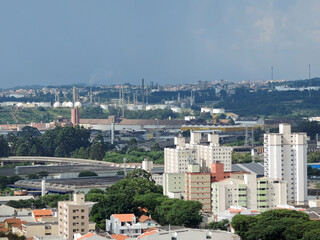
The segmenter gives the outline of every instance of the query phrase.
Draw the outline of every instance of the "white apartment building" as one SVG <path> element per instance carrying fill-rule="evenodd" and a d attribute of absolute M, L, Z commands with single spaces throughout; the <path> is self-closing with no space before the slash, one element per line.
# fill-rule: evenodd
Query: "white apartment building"
<path fill-rule="evenodd" d="M 191 132 L 190 139 L 190 143 L 186 143 L 184 137 L 180 136 L 175 138 L 174 142 L 177 148 L 165 148 L 164 151 L 165 173 L 183 173 L 187 172 L 189 164 L 197 163 L 201 166 L 201 171 L 210 172 L 211 164 L 213 163 L 220 162 L 224 164 L 224 171 L 231 171 L 232 157 L 232 147 L 219 146 L 219 134 L 208 134 L 208 139 L 209 145 L 205 145 L 200 143 L 202 136 L 201 132 Z"/>
<path fill-rule="evenodd" d="M 279 124 L 279 133 L 270 133 L 264 135 L 264 166 L 265 176 L 287 181 L 288 183 L 288 199 L 289 203 L 303 204 L 307 199 L 307 137 L 306 133 L 291 133 L 291 124 Z"/>
<path fill-rule="evenodd" d="M 188 169 L 188 165 L 193 162 L 196 161 L 196 150 L 187 148 L 186 149 L 185 138 L 181 136 L 178 137 L 175 137 L 174 142 L 176 146 L 176 148 L 165 148 L 164 151 L 165 173 L 185 173 Z"/>
<path fill-rule="evenodd" d="M 287 203 L 287 183 L 281 180 L 270 178 L 256 178 L 256 175 L 250 174 L 244 174 L 242 179 L 229 178 L 225 180 L 218 182 L 212 183 L 212 211 L 215 216 L 220 215 L 230 208 L 232 206 L 238 206 L 249 209 L 258 210 L 259 212 L 274 208 L 278 205 L 285 204 Z"/>
<path fill-rule="evenodd" d="M 73 201 L 62 201 L 58 202 L 58 231 L 60 236 L 68 240 L 73 240 L 74 234 L 79 233 L 83 234 L 87 233 L 95 228 L 95 224 L 91 225 L 89 222 L 89 204 L 93 204 L 90 202 L 85 202 L 85 198 L 84 194 L 73 194 Z"/>
<path fill-rule="evenodd" d="M 217 134 L 208 134 L 208 139 L 209 145 L 197 145 L 197 161 L 200 165 L 201 166 L 201 170 L 206 172 L 210 171 L 211 164 L 214 163 L 219 162 L 224 164 L 224 171 L 229 172 L 227 171 L 231 171 L 232 163 L 232 147 L 226 146 L 220 146 L 219 141 L 219 135 Z"/>

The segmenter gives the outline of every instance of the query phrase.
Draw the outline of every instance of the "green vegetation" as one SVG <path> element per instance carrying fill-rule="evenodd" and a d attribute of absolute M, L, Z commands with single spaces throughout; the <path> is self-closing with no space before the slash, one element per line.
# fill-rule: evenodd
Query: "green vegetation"
<path fill-rule="evenodd" d="M 139 149 L 135 150 L 125 153 L 117 151 L 111 151 L 107 152 L 103 160 L 105 161 L 117 163 L 123 163 L 123 158 L 126 158 L 128 163 L 140 163 L 146 158 L 152 161 L 156 164 L 163 164 L 164 162 L 164 155 L 163 151 L 154 151 L 146 152 L 142 150 Z"/>
<path fill-rule="evenodd" d="M 50 174 L 46 171 L 41 171 L 37 173 L 32 173 L 27 175 L 26 178 L 27 179 L 37 179 L 46 177 Z"/>
<path fill-rule="evenodd" d="M 105 227 L 105 219 L 108 219 L 112 214 L 129 213 L 133 213 L 138 217 L 142 215 L 141 208 L 146 208 L 153 219 L 162 224 L 166 224 L 183 225 L 187 227 L 194 227 L 198 226 L 202 219 L 200 212 L 202 206 L 199 202 L 193 201 L 185 201 L 177 199 L 170 199 L 167 197 L 162 195 L 162 187 L 155 184 L 151 177 L 151 174 L 141 169 L 137 169 L 129 173 L 124 179 L 119 181 L 104 191 L 99 189 L 92 189 L 86 196 L 86 200 L 97 202 L 93 207 L 91 212 L 92 220 L 97 223 L 97 226 L 103 230 Z"/>
<path fill-rule="evenodd" d="M 311 116 L 318 116 L 320 113 L 320 91 L 311 91 L 311 96 L 309 96 L 309 91 L 291 91 L 283 92 L 277 91 L 259 90 L 256 92 L 250 92 L 244 87 L 236 88 L 235 94 L 222 96 L 220 102 L 215 106 L 224 108 L 241 116 L 260 116 L 272 118 L 299 118 Z"/>
<path fill-rule="evenodd" d="M 248 163 L 252 162 L 252 157 L 250 152 L 248 153 L 232 152 L 232 162 L 233 164 L 240 163 Z"/>
<path fill-rule="evenodd" d="M 94 176 L 98 176 L 98 174 L 94 172 L 90 171 L 83 171 L 79 173 L 78 176 L 79 177 L 85 177 Z"/>
<path fill-rule="evenodd" d="M 217 222 L 213 222 L 209 223 L 209 228 L 215 230 L 220 230 L 227 231 L 229 227 L 230 223 L 229 224 L 229 220 L 225 219 L 224 220 Z"/>
<path fill-rule="evenodd" d="M 49 207 L 53 208 L 57 208 L 58 204 L 58 201 L 65 201 L 70 199 L 70 195 L 68 194 L 61 195 L 59 194 L 49 194 L 37 199 L 33 199 L 14 201 L 8 201 L 6 205 L 16 208 L 28 208 L 39 209 Z"/>
<path fill-rule="evenodd" d="M 320 162 L 320 152 L 310 152 L 309 154 L 308 152 L 307 159 L 308 163 L 316 163 Z"/>
<path fill-rule="evenodd" d="M 316 168 L 311 168 L 313 167 L 309 166 L 307 168 L 307 175 L 310 176 L 320 176 L 320 169 Z"/>
<path fill-rule="evenodd" d="M 24 236 L 19 236 L 11 232 L 8 233 L 0 232 L 0 238 L 4 239 L 8 238 L 8 240 L 25 240 L 28 239 Z"/>
<path fill-rule="evenodd" d="M 16 175 L 14 176 L 7 177 L 5 176 L 0 176 L 0 191 L 2 191 L 7 188 L 8 183 L 9 184 L 12 184 L 17 181 L 21 179 L 22 178 Z"/>
<path fill-rule="evenodd" d="M 311 221 L 308 215 L 304 213 L 293 210 L 284 210 L 271 210 L 261 213 L 260 215 L 254 216 L 236 215 L 232 220 L 231 224 L 235 231 L 242 239 L 251 240 L 261 239 L 262 240 L 273 240 L 280 239 L 293 240 L 302 239 L 300 240 L 320 239 L 320 235 L 312 235 L 319 232 L 320 222 L 316 221 Z"/>
<path fill-rule="evenodd" d="M 74 127 L 61 127 L 57 126 L 55 129 L 46 131 L 46 133 L 41 136 L 33 136 L 33 135 L 37 129 L 29 127 L 22 128 L 24 129 L 27 128 L 27 131 L 21 131 L 25 134 L 20 138 L 9 134 L 6 142 L 10 145 L 10 149 L 9 154 L 13 156 L 46 156 L 69 157 L 72 155 L 72 152 L 82 147 L 86 148 L 90 146 L 89 139 L 90 135 L 89 131 L 85 129 L 78 126 Z"/>

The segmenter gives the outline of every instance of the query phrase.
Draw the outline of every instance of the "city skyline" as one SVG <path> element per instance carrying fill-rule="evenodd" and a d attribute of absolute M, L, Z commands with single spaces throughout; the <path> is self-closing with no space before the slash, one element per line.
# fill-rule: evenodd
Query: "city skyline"
<path fill-rule="evenodd" d="M 222 79 L 233 81 L 263 81 L 271 79 L 271 69 L 272 65 L 274 79 L 284 79 L 291 80 L 308 78 L 308 65 L 311 64 L 311 77 L 320 76 L 320 71 L 317 66 L 320 35 L 320 17 L 317 13 L 320 3 L 316 1 L 279 1 L 243 1 L 239 2 L 201 1 L 160 1 L 93 1 L 44 2 L 35 0 L 26 2 L 2 1 L 0 10 L 1 16 L 0 26 L 2 36 L 0 40 L 0 75 L 2 88 L 31 85 L 56 85 L 82 83 L 93 84 L 131 83 L 139 85 L 141 78 L 162 84 L 177 83 L 193 83 L 199 81 L 214 81 Z"/>

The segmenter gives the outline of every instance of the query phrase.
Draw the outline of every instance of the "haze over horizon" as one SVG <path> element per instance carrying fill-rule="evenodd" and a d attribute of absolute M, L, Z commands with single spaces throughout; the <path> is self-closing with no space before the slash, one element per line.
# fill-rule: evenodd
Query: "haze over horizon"
<path fill-rule="evenodd" d="M 96 0 L 92 1 L 75 0 L 65 1 L 42 1 L 38 0 L 20 1 L 3 0 L 0 4 L 0 68 L 1 88 L 30 85 L 59 85 L 80 83 L 93 84 L 103 84 L 126 83 L 139 84 L 142 77 L 148 82 L 153 81 L 161 84 L 180 83 L 193 83 L 199 81 L 212 81 L 223 79 L 234 81 L 255 81 L 270 80 L 270 68 L 274 65 L 274 79 L 306 79 L 308 75 L 308 64 L 311 64 L 311 77 L 320 76 L 319 58 L 320 42 L 320 2 L 315 0 L 305 1 L 301 0 L 227 1 L 206 0 L 200 1 L 185 0 L 169 1 L 131 0 L 117 1 Z"/>

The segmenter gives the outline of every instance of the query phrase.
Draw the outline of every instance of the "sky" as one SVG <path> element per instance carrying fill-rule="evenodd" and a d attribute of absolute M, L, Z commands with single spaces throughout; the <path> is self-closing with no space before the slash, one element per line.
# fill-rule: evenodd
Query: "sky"
<path fill-rule="evenodd" d="M 199 81 L 214 81 L 222 79 L 233 81 L 263 81 L 271 79 L 271 65 L 274 69 L 274 79 L 284 79 L 291 80 L 308 78 L 308 65 L 311 64 L 311 77 L 320 76 L 320 1 L 316 0 L 227 0 L 82 0 L 0 0 L 0 88 L 33 85 L 57 85 L 83 83 L 90 85 L 99 84 L 107 85 L 121 83 L 140 84 L 143 77 L 146 83 L 172 84 L 193 83 Z"/>

